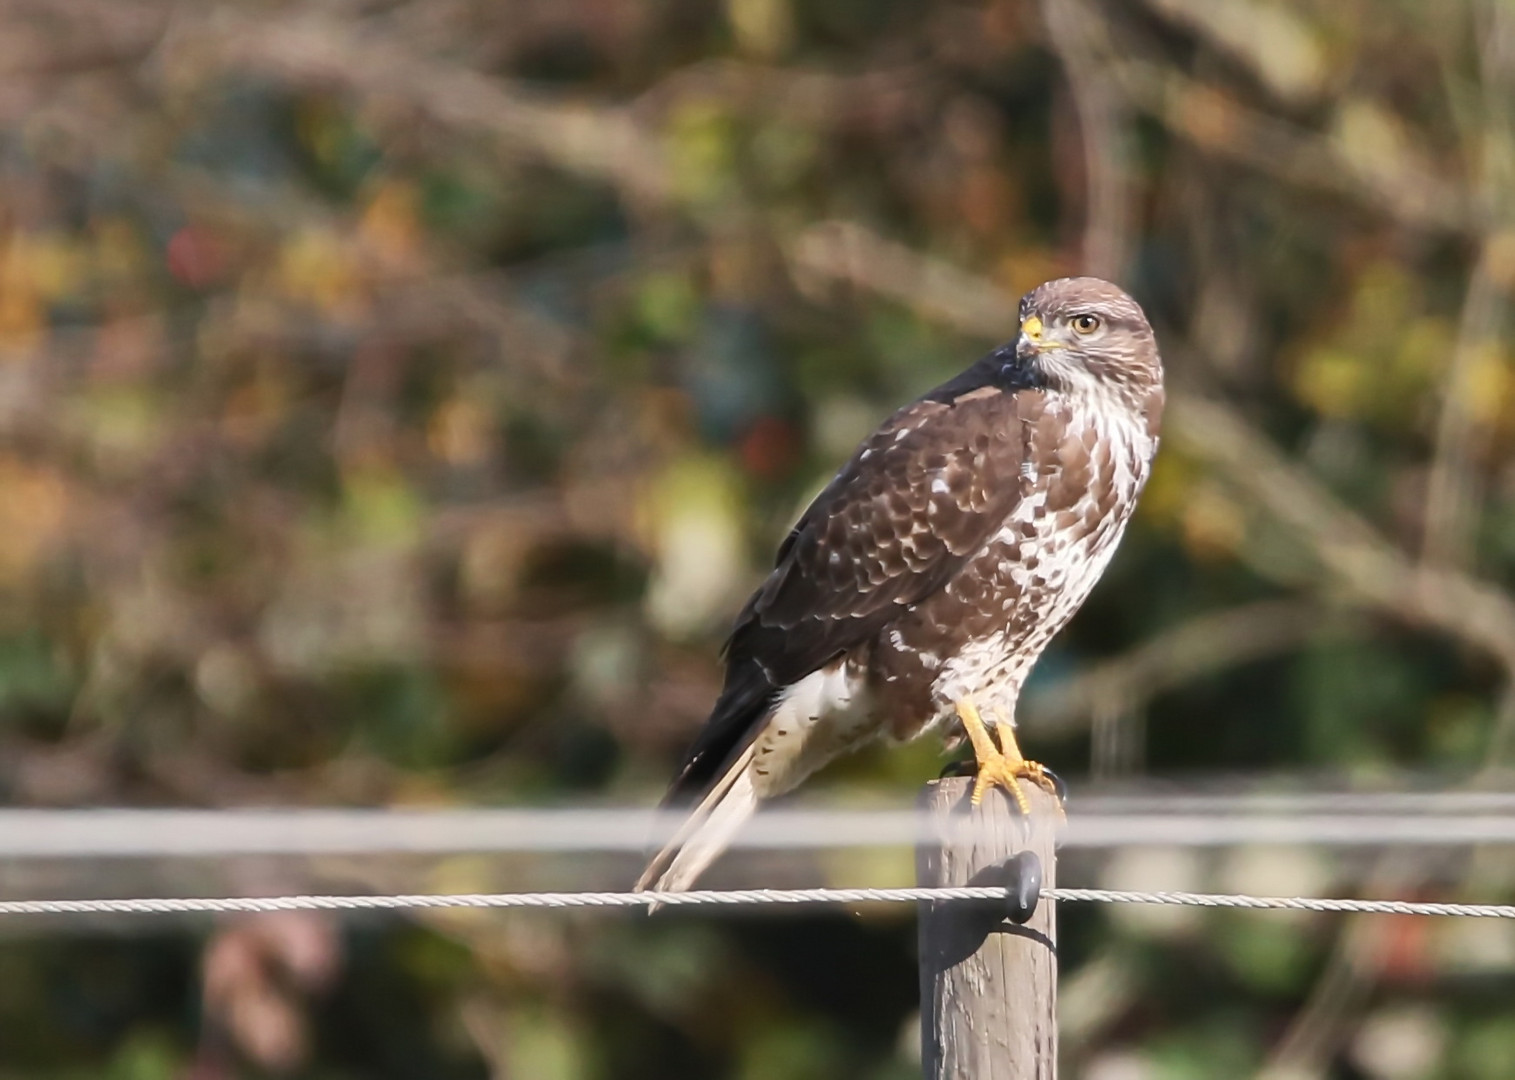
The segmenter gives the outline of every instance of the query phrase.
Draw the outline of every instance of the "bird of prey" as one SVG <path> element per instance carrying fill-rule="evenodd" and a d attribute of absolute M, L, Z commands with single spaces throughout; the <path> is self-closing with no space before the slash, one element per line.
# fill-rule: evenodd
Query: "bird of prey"
<path fill-rule="evenodd" d="M 907 740 L 943 727 L 954 744 L 969 739 L 977 762 L 976 804 L 990 785 L 1001 785 L 1026 809 L 1022 780 L 1054 790 L 1044 767 L 1022 757 L 1014 732 L 1017 697 L 1034 662 L 1087 596 L 1110 560 L 1151 470 L 1164 402 L 1162 368 L 1152 329 L 1139 305 L 1121 289 L 1095 277 L 1047 281 L 1020 300 L 1018 337 L 885 420 L 805 511 L 778 551 L 775 568 L 741 610 L 727 644 L 724 688 L 669 791 L 670 805 L 694 804 L 687 821 L 643 873 L 638 889 L 684 890 L 722 851 L 761 801 L 788 792 L 827 762 L 874 739 Z"/>

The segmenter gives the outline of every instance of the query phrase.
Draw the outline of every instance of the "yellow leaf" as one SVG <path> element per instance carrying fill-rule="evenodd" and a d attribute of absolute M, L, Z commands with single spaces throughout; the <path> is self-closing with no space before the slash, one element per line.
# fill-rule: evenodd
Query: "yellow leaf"
<path fill-rule="evenodd" d="M 1480 425 L 1492 424 L 1500 417 L 1509 394 L 1511 382 L 1511 373 L 1506 357 L 1498 344 L 1490 342 L 1477 349 L 1466 372 L 1466 381 L 1461 389 L 1473 422 Z"/>
<path fill-rule="evenodd" d="M 788 48 L 793 35 L 793 20 L 789 0 L 727 0 L 727 14 L 737 42 L 744 52 L 766 59 L 774 59 Z"/>
<path fill-rule="evenodd" d="M 1205 486 L 1192 493 L 1185 509 L 1182 523 L 1185 546 L 1199 558 L 1218 558 L 1230 556 L 1239 548 L 1246 536 L 1246 520 L 1244 512 L 1234 501 L 1217 488 Z"/>
<path fill-rule="evenodd" d="M 416 204 L 417 200 L 412 185 L 392 180 L 378 184 L 363 212 L 359 227 L 361 236 L 387 261 L 404 262 L 418 250 L 421 236 Z"/>
<path fill-rule="evenodd" d="M 1322 347 L 1307 353 L 1297 368 L 1294 380 L 1294 389 L 1299 399 L 1323 415 L 1336 418 L 1348 418 L 1356 416 L 1361 408 L 1365 379 L 1364 367 L 1360 358 L 1353 354 L 1330 347 Z"/>
<path fill-rule="evenodd" d="M 14 460 L 0 460 L 0 488 L 6 495 L 0 502 L 0 580 L 11 582 L 20 581 L 60 534 L 68 503 L 67 490 L 62 477 L 50 470 Z"/>
<path fill-rule="evenodd" d="M 466 465 L 484 461 L 492 448 L 490 415 L 478 402 L 459 396 L 450 399 L 441 405 L 432 416 L 427 431 L 427 444 L 432 453 L 452 465 Z"/>
<path fill-rule="evenodd" d="M 284 245 L 280 253 L 278 276 L 281 287 L 290 299 L 311 304 L 322 311 L 333 311 L 342 308 L 356 298 L 358 282 L 351 258 L 337 237 L 321 230 L 305 229 L 294 234 Z"/>

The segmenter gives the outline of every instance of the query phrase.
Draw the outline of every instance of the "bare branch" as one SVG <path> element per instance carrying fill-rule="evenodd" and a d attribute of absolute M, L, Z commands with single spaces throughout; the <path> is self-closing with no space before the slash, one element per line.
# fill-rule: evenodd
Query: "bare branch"
<path fill-rule="evenodd" d="M 1473 6 L 1472 15 L 1485 17 L 1486 25 L 1479 27 L 1479 82 L 1475 100 L 1459 125 L 1466 156 L 1472 165 L 1477 197 L 1492 223 L 1482 239 L 1466 291 L 1455 349 L 1446 378 L 1425 505 L 1422 557 L 1429 562 L 1455 566 L 1469 565 L 1482 499 L 1476 464 L 1487 448 L 1491 425 L 1480 414 L 1486 392 L 1482 373 L 1498 359 L 1495 351 L 1507 320 L 1511 282 L 1510 230 L 1515 208 L 1508 193 L 1515 175 L 1515 147 L 1509 98 L 1515 82 L 1515 21 L 1506 5 L 1496 3 Z M 1451 63 L 1442 65 L 1450 79 Z"/>
<path fill-rule="evenodd" d="M 1294 600 L 1267 600 L 1204 614 L 1151 637 L 1132 650 L 1097 665 L 1029 701 L 1026 713 L 1027 730 L 1036 734 L 1063 734 L 1088 725 L 1090 716 L 1104 708 L 1139 709 L 1162 692 L 1213 672 L 1242 665 L 1296 648 L 1330 625 L 1316 605 Z"/>
<path fill-rule="evenodd" d="M 1344 589 L 1353 602 L 1435 630 L 1476 647 L 1498 660 L 1508 671 L 1515 672 L 1515 603 L 1496 587 L 1447 568 L 1418 566 L 1303 469 L 1288 461 L 1271 442 L 1246 423 L 1232 408 L 1211 399 L 1176 394 L 1170 404 L 1170 427 L 1188 451 L 1218 468 L 1225 478 L 1306 541 L 1336 587 Z"/>
<path fill-rule="evenodd" d="M 1169 130 L 1206 151 L 1237 162 L 1301 188 L 1344 197 L 1387 214 L 1406 225 L 1432 231 L 1477 233 L 1482 222 L 1462 188 L 1404 161 L 1393 171 L 1365 168 L 1345 153 L 1335 140 L 1245 107 L 1222 91 L 1165 68 L 1137 60 L 1109 65 L 1113 81 L 1132 105 L 1163 123 Z"/>
<path fill-rule="evenodd" d="M 882 237 L 864 225 L 834 220 L 809 227 L 788 243 L 787 253 L 791 270 L 802 287 L 838 281 L 893 299 L 967 334 L 1000 340 L 1015 329 L 1017 303 L 994 284 L 958 267 Z"/>
<path fill-rule="evenodd" d="M 1125 104 L 1104 72 L 1109 60 L 1098 52 L 1090 39 L 1094 36 L 1094 17 L 1079 0 L 1046 0 L 1041 8 L 1053 47 L 1060 57 L 1078 115 L 1085 162 L 1086 179 L 1083 265 L 1087 273 L 1120 280 L 1128 257 L 1131 201 L 1127 152 Z"/>
<path fill-rule="evenodd" d="M 139 60 L 156 44 L 170 15 L 172 5 L 165 2 L 117 2 L 113 0 L 3 0 L 0 4 L 0 77 L 57 76 Z"/>
<path fill-rule="evenodd" d="M 486 132 L 515 152 L 529 154 L 567 171 L 612 183 L 635 198 L 657 206 L 671 200 L 670 171 L 657 140 L 637 123 L 626 107 L 551 99 L 480 74 L 418 56 L 379 33 L 358 33 L 349 25 L 313 14 L 283 20 L 240 17 L 219 9 L 208 16 L 173 28 L 162 52 L 169 68 L 182 56 L 188 64 L 207 48 L 225 66 L 303 84 L 332 86 L 381 100 L 392 100 L 420 110 L 437 123 L 465 130 Z"/>
<path fill-rule="evenodd" d="M 1499 257 L 1495 242 L 1485 242 L 1470 279 L 1460 319 L 1459 331 L 1446 381 L 1425 505 L 1422 558 L 1429 563 L 1461 567 L 1471 563 L 1473 539 L 1481 498 L 1474 465 L 1489 437 L 1488 425 L 1478 419 L 1481 394 L 1480 368 L 1489 361 L 1506 318 L 1507 298 L 1495 276 L 1494 263 Z"/>

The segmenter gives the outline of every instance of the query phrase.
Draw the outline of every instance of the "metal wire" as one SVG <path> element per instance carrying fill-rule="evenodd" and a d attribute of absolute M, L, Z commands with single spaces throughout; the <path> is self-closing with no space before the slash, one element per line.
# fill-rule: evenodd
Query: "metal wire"
<path fill-rule="evenodd" d="M 0 810 L 0 858 L 72 859 L 360 854 L 648 852 L 683 825 L 683 814 L 626 809 L 540 809 L 510 808 L 436 811 L 324 809 L 284 810 Z M 1104 849 L 1141 845 L 1212 847 L 1248 843 L 1347 847 L 1515 844 L 1515 795 L 1499 793 L 1417 795 L 1086 796 L 1078 798 L 1058 844 L 1065 849 Z M 736 847 L 771 850 L 911 846 L 930 841 L 936 826 L 913 809 L 838 810 L 787 807 L 762 811 L 733 842 Z"/>
<path fill-rule="evenodd" d="M 1009 891 L 1000 887 L 813 889 L 664 892 L 564 892 L 497 894 L 243 897 L 239 898 L 168 898 L 0 901 L 0 916 L 47 915 L 117 915 L 258 913 L 304 910 L 367 911 L 430 909 L 522 909 L 633 908 L 655 904 L 671 907 L 715 905 L 724 906 L 851 904 L 986 901 L 1009 901 Z M 1515 905 L 1475 904 L 1166 892 L 1057 888 L 1042 891 L 1043 898 L 1061 901 L 1123 903 L 1250 909 L 1515 919 Z"/>

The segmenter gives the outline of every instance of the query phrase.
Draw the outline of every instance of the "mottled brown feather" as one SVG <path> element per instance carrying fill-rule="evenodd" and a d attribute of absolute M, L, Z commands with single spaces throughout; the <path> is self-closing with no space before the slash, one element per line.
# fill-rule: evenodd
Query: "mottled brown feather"
<path fill-rule="evenodd" d="M 729 646 L 731 659 L 753 656 L 778 686 L 795 681 L 871 638 L 883 623 L 937 590 L 991 536 L 1020 494 L 1019 472 L 1026 446 L 1012 420 L 1017 407 L 1017 395 L 982 387 L 948 402 L 925 400 L 901 410 L 869 438 L 811 505 L 796 527 L 777 567 L 740 615 Z"/>
<path fill-rule="evenodd" d="M 868 682 L 878 730 L 906 738 L 951 716 L 951 695 L 988 693 L 1011 709 L 1028 667 L 1075 610 L 1104 566 L 1145 480 L 1162 412 L 1161 366 L 1150 327 L 1136 302 L 1112 284 L 1091 279 L 1064 279 L 1035 289 L 1021 301 L 1021 319 L 1035 313 L 1060 338 L 1042 348 L 1023 339 L 990 354 L 956 378 L 894 414 L 858 450 L 807 510 L 780 548 L 774 570 L 741 611 L 727 645 L 727 677 L 722 694 L 673 786 L 670 797 L 702 793 L 762 730 L 778 700 L 813 673 L 834 670 Z M 829 735 L 836 744 L 791 768 L 790 783 L 870 729 L 841 726 Z M 1108 329 L 1103 345 L 1070 338 L 1069 317 L 1093 309 Z"/>
<path fill-rule="evenodd" d="M 1019 497 L 1025 443 L 1019 418 L 1037 392 L 997 386 L 1005 358 L 997 352 L 890 417 L 855 453 L 809 507 L 780 547 L 774 570 L 740 613 L 726 646 L 727 676 L 722 696 L 670 790 L 671 800 L 699 790 L 755 731 L 773 694 L 839 657 L 866 648 L 886 624 L 944 585 L 991 536 Z"/>

